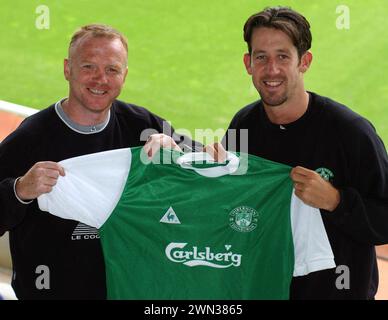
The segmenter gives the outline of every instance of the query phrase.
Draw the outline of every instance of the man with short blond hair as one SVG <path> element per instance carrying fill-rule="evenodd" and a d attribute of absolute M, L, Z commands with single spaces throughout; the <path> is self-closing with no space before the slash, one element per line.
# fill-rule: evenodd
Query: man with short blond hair
<path fill-rule="evenodd" d="M 58 162 L 67 158 L 114 149 L 144 145 L 146 138 L 141 136 L 145 130 L 162 133 L 165 128 L 170 135 L 172 130 L 161 118 L 143 108 L 117 100 L 126 79 L 128 50 L 126 38 L 119 32 L 108 26 L 102 25 L 89 25 L 83 27 L 73 35 L 69 48 L 69 56 L 64 62 L 64 75 L 69 84 L 69 96 L 24 120 L 20 127 L 5 139 L 0 146 L 0 235 L 9 230 L 14 273 L 12 281 L 12 285 L 19 299 L 106 299 L 106 291 L 104 262 L 97 230 L 76 221 L 60 219 L 39 210 L 36 198 L 42 194 L 50 192 L 57 182 L 58 176 L 67 174 Z M 151 145 L 156 140 L 179 149 L 172 139 L 162 134 L 151 137 Z M 152 149 L 148 154 L 152 157 Z"/>

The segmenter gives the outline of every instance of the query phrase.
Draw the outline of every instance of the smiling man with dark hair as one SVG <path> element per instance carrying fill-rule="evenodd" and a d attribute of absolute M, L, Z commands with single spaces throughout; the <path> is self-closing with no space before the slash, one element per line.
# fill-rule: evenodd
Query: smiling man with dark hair
<path fill-rule="evenodd" d="M 303 77 L 312 62 L 310 24 L 301 14 L 287 7 L 272 7 L 252 15 L 244 25 L 244 38 L 248 46 L 248 52 L 244 56 L 245 67 L 262 99 L 245 107 L 236 114 L 228 128 L 237 133 L 237 137 L 224 137 L 223 144 L 227 149 L 247 152 L 271 160 L 292 166 L 291 177 L 294 183 L 295 193 L 302 201 L 320 210 L 334 254 L 336 265 L 348 273 L 336 273 L 336 269 L 320 271 L 293 279 L 290 295 L 291 299 L 374 299 L 378 285 L 378 272 L 374 245 L 388 243 L 388 160 L 385 147 L 371 123 L 345 106 L 328 98 L 306 90 Z M 243 150 L 239 142 L 239 129 L 249 129 L 248 150 Z M 206 148 L 215 150 L 216 156 L 222 158 L 224 151 L 220 144 Z M 342 281 L 346 285 L 338 285 Z"/>

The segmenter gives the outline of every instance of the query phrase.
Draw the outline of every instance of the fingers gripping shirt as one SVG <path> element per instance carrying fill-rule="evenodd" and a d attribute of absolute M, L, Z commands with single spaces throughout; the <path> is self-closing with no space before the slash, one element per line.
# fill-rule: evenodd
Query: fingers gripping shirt
<path fill-rule="evenodd" d="M 41 209 L 63 218 L 77 220 L 100 229 L 100 233 L 107 273 L 108 297 L 112 299 L 287 299 L 292 276 L 300 276 L 316 271 L 335 267 L 332 251 L 323 224 L 319 210 L 306 205 L 295 196 L 289 176 L 290 167 L 253 156 L 228 154 L 228 163 L 224 165 L 213 164 L 205 166 L 189 162 L 206 159 L 206 154 L 182 155 L 174 151 L 162 150 L 164 163 L 147 162 L 141 148 L 127 148 L 88 155 L 61 161 L 67 176 L 61 177 L 51 193 L 40 196 L 38 200 Z M 244 157 L 247 166 L 241 170 Z"/>

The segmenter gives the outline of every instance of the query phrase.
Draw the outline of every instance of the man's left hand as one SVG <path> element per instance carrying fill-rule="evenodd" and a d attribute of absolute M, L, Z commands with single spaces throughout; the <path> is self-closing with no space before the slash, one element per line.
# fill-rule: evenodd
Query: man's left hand
<path fill-rule="evenodd" d="M 148 157 L 151 158 L 158 152 L 160 148 L 164 148 L 171 149 L 181 152 L 183 151 L 180 148 L 170 136 L 163 134 L 153 134 L 151 135 L 150 135 L 146 143 L 143 148 Z"/>
<path fill-rule="evenodd" d="M 295 193 L 304 203 L 313 207 L 328 210 L 326 211 L 331 211 L 335 210 L 338 205 L 340 201 L 340 194 L 338 190 L 329 182 L 325 180 L 316 172 L 312 170 L 307 169 L 303 167 L 297 166 L 291 170 L 290 176 L 294 183 Z"/>

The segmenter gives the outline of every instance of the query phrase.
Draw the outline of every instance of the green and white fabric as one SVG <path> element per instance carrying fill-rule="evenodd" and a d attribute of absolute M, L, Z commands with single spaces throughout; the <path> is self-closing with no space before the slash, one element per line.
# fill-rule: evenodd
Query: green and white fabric
<path fill-rule="evenodd" d="M 180 154 L 174 151 L 162 150 L 162 157 L 154 157 L 153 162 L 147 161 L 141 147 L 102 152 L 69 159 L 60 162 L 66 173 L 66 177 L 60 177 L 52 192 L 38 197 L 39 208 L 62 218 L 77 220 L 99 229 L 106 267 L 108 298 L 113 299 L 288 299 L 291 276 L 300 276 L 316 271 L 335 267 L 332 251 L 324 228 L 319 210 L 306 205 L 294 195 L 292 182 L 289 177 L 290 167 L 253 156 L 228 153 L 227 165 L 211 164 L 206 153 Z M 240 174 L 243 155 L 248 166 L 245 174 Z M 198 164 L 198 160 L 205 160 L 206 164 Z M 164 160 L 162 164 L 155 163 L 160 159 Z"/>

